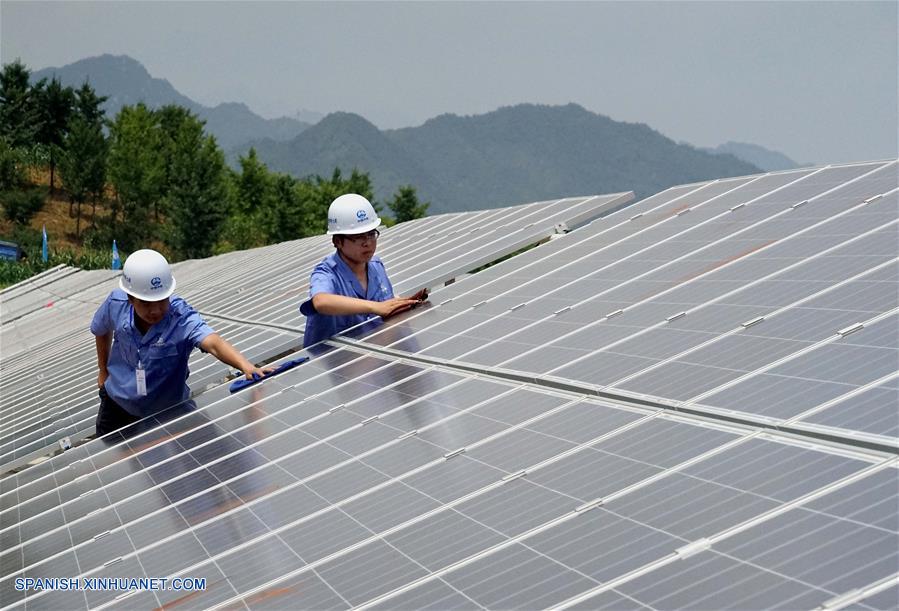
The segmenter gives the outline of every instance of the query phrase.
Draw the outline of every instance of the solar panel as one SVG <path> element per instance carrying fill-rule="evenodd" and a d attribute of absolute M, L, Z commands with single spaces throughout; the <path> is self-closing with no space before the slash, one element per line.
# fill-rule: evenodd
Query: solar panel
<path fill-rule="evenodd" d="M 77 447 L 0 482 L 16 484 L 0 493 L 0 594 L 8 606 L 264 608 L 842 608 L 891 609 L 899 605 L 899 489 L 895 407 L 886 404 L 897 392 L 896 282 L 897 240 L 896 161 L 802 170 L 675 187 L 433 292 L 429 305 L 377 326 L 365 324 L 307 351 L 310 362 L 234 395 L 218 385 L 199 395 L 197 411 L 171 410 L 122 432 Z M 114 589 L 71 592 L 15 591 L 15 577 L 59 576 L 205 578 L 200 591 Z M 280 330 L 277 314 L 262 301 L 249 300 L 271 327 Z"/>
<path fill-rule="evenodd" d="M 54 273 L 10 289 L 11 299 L 4 299 L 4 330 L 3 388 L 6 395 L 2 422 L 9 435 L 0 441 L 0 463 L 9 468 L 37 456 L 59 440 L 76 441 L 92 433 L 97 400 L 92 378 L 82 374 L 95 368 L 93 339 L 84 331 L 95 309 L 117 284 L 117 272 L 108 271 L 85 272 L 63 267 Z M 173 265 L 179 293 L 211 321 L 216 321 L 215 329 L 250 358 L 262 362 L 299 346 L 296 335 L 302 333 L 302 318 L 296 310 L 307 294 L 309 270 L 333 248 L 325 235 L 276 245 Z M 406 223 L 386 230 L 378 250 L 388 262 L 395 256 L 398 264 L 389 268 L 397 290 L 405 284 L 410 287 L 437 286 L 483 264 L 556 234 L 560 227 L 574 227 L 632 199 L 631 193 L 538 202 L 501 210 L 440 215 Z M 209 357 L 193 355 L 191 385 L 195 393 L 227 376 L 228 369 Z M 35 405 L 43 406 L 41 413 L 35 413 Z M 14 315 L 5 314 L 8 305 Z"/>
<path fill-rule="evenodd" d="M 416 220 L 385 229 L 378 241 L 378 254 L 385 263 L 398 294 L 411 293 L 423 287 L 435 287 L 501 257 L 555 235 L 557 225 L 572 228 L 628 201 L 633 194 L 615 194 L 540 202 L 498 210 L 440 215 Z M 333 249 L 327 235 L 301 241 L 296 247 L 289 243 L 258 250 L 250 254 L 232 255 L 214 268 L 204 267 L 205 274 L 215 282 L 196 282 L 183 295 L 198 309 L 210 315 L 240 318 L 303 330 L 297 315 L 297 303 L 307 296 L 309 275 L 297 270 L 310 270 Z"/>
<path fill-rule="evenodd" d="M 744 412 L 761 421 L 784 421 L 891 374 L 896 369 L 897 223 L 896 162 L 833 167 L 717 182 L 637 204 L 626 211 L 632 216 L 611 215 L 586 227 L 579 241 L 556 241 L 557 252 L 535 252 L 533 261 L 509 262 L 480 274 L 470 283 L 447 288 L 432 299 L 443 304 L 365 337 L 365 343 L 417 354 L 567 382 L 591 391 L 614 389 L 671 400 L 712 413 Z M 581 249 L 583 241 L 594 245 L 594 249 Z"/>

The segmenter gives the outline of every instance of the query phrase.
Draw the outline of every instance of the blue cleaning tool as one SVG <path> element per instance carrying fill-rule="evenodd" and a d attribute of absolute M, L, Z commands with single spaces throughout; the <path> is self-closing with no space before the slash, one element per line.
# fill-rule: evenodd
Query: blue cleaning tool
<path fill-rule="evenodd" d="M 304 357 L 286 362 L 279 365 L 271 372 L 263 376 L 259 376 L 258 374 L 254 374 L 253 379 L 247 379 L 243 377 L 233 382 L 229 387 L 230 393 L 234 393 L 242 389 L 260 382 L 297 366 L 309 360 L 309 357 Z"/>

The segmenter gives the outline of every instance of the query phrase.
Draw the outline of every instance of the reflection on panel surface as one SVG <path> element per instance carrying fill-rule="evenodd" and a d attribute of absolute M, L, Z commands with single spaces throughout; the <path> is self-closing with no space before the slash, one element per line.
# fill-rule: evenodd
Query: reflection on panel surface
<path fill-rule="evenodd" d="M 814 608 L 849 592 L 858 608 L 890 608 L 897 588 L 887 585 L 899 561 L 897 459 L 889 444 L 897 435 L 897 216 L 895 162 L 848 165 L 720 180 L 675 187 L 433 292 L 429 305 L 379 325 L 367 325 L 308 352 L 307 364 L 233 395 L 216 385 L 198 397 L 196 410 L 175 409 L 101 441 L 92 441 L 7 479 L 0 494 L 0 594 L 13 608 L 60 607 L 473 609 L 478 608 L 705 609 Z M 527 233 L 532 212 L 554 218 L 550 206 L 522 208 L 523 222 L 506 228 L 497 210 L 476 217 L 490 230 L 473 232 L 451 219 L 431 218 L 387 232 L 392 266 L 409 288 L 430 271 L 453 267 L 466 252 L 472 261 L 501 234 Z M 290 325 L 284 304 L 302 299 L 303 279 L 266 267 L 263 286 L 244 286 L 245 264 L 232 257 L 219 283 L 198 262 L 185 262 L 184 275 L 195 275 L 189 298 L 263 321 Z M 15 577 L 55 575 L 207 578 L 201 592 L 145 591 L 117 601 L 118 592 L 16 592 Z M 220 326 L 263 352 L 289 348 L 281 331 L 222 320 Z M 314 262 L 326 240 L 277 247 L 265 256 Z M 574 214 L 583 199 L 558 201 L 558 214 Z M 197 380 L 214 380 L 219 370 L 197 368 Z M 18 452 L 24 443 L 7 434 L 0 441 Z M 1 414 L 24 424 L 27 413 Z M 66 407 L 88 413 L 88 401 Z"/>

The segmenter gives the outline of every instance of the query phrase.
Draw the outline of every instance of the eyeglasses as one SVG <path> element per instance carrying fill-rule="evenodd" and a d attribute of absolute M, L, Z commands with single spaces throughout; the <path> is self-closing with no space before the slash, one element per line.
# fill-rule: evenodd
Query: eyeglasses
<path fill-rule="evenodd" d="M 362 234 L 350 235 L 343 235 L 342 237 L 347 240 L 355 244 L 358 244 L 363 242 L 377 240 L 380 234 L 379 230 L 376 229 Z"/>

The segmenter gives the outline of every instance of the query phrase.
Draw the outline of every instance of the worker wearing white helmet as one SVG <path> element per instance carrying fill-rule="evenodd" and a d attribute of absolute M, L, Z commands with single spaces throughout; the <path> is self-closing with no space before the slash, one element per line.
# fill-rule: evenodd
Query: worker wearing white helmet
<path fill-rule="evenodd" d="M 356 194 L 346 194 L 338 197 L 331 204 L 328 211 L 328 231 L 336 250 L 315 267 L 310 277 L 310 298 L 301 305 L 300 310 L 306 317 L 304 346 L 309 346 L 375 316 L 385 318 L 416 305 L 428 296 L 425 289 L 408 298 L 396 297 L 382 261 L 375 254 L 381 221 L 370 202 L 363 196 Z"/>
<path fill-rule="evenodd" d="M 248 361 L 243 355 L 211 329 L 199 315 L 181 298 L 173 295 L 176 283 L 167 260 L 155 250 L 143 249 L 132 253 L 125 262 L 118 289 L 113 291 L 95 313 L 90 328 L 95 337 L 99 371 L 98 380 L 101 401 L 96 426 L 98 436 L 125 426 L 168 407 L 188 400 L 190 391 L 186 384 L 189 355 L 195 346 L 211 354 L 221 361 L 242 371 L 248 379 L 266 373 Z"/>

